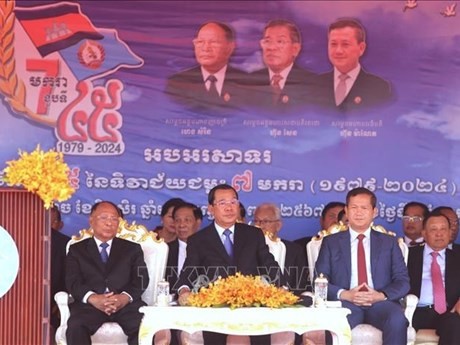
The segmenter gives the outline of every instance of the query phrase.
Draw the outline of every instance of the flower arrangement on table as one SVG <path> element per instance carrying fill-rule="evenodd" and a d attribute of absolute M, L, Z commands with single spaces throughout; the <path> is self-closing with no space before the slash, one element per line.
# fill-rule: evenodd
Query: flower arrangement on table
<path fill-rule="evenodd" d="M 63 159 L 63 154 L 52 149 L 46 152 L 40 149 L 40 145 L 37 145 L 36 149 L 30 153 L 19 150 L 20 157 L 16 160 L 8 161 L 7 166 L 4 170 L 4 180 L 9 186 L 18 185 L 22 186 L 32 193 L 35 193 L 43 200 L 45 208 L 48 209 L 52 206 L 54 201 L 64 201 L 70 198 L 75 191 L 71 185 L 68 173 L 70 169 Z"/>
<path fill-rule="evenodd" d="M 279 308 L 289 306 L 298 302 L 299 298 L 290 292 L 286 290 L 267 283 L 259 276 L 247 276 L 237 273 L 236 275 L 225 278 L 220 278 L 206 287 L 202 287 L 197 294 L 191 294 L 188 299 L 188 304 L 197 307 L 229 307 L 232 309 L 243 307 L 262 307 Z"/>

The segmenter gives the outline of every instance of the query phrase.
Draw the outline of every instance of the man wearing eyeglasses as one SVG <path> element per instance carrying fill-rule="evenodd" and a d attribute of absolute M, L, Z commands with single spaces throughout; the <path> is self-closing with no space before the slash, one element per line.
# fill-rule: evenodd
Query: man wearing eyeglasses
<path fill-rule="evenodd" d="M 299 294 L 307 290 L 307 278 L 308 274 L 307 259 L 305 251 L 296 243 L 279 238 L 279 233 L 283 225 L 280 210 L 275 204 L 268 203 L 258 205 L 254 213 L 254 225 L 260 228 L 264 234 L 270 238 L 273 242 L 280 241 L 286 247 L 285 257 L 280 259 L 284 261 L 284 266 L 283 270 L 286 276 L 288 288 L 294 292 Z"/>
<path fill-rule="evenodd" d="M 263 37 L 260 42 L 263 60 L 266 68 L 253 72 L 249 77 L 249 82 L 253 88 L 253 101 L 257 102 L 256 106 L 263 107 L 267 109 L 274 109 L 275 111 L 296 109 L 310 103 L 310 95 L 314 74 L 296 65 L 295 61 L 301 50 L 301 36 L 300 31 L 294 23 L 286 20 L 272 20 L 264 27 Z"/>
<path fill-rule="evenodd" d="M 170 77 L 167 82 L 166 92 L 175 101 L 195 111 L 212 110 L 222 110 L 226 108 L 238 108 L 243 101 L 244 91 L 239 87 L 246 74 L 242 71 L 229 65 L 229 60 L 235 48 L 235 39 L 233 29 L 227 24 L 215 21 L 211 21 L 200 26 L 193 41 L 195 57 L 199 65 L 190 69 L 180 72 Z"/>
<path fill-rule="evenodd" d="M 188 238 L 187 245 L 187 256 L 179 278 L 178 285 L 179 302 L 182 306 L 187 303 L 187 298 L 192 288 L 199 288 L 196 283 L 214 281 L 220 276 L 224 278 L 239 272 L 245 275 L 265 276 L 270 279 L 271 283 L 278 285 L 285 284 L 280 269 L 269 250 L 262 232 L 256 228 L 243 223 L 238 223 L 239 207 L 238 194 L 234 188 L 226 184 L 221 184 L 213 188 L 208 194 L 208 212 L 214 216 L 213 223 Z M 212 332 L 203 332 L 203 336 L 205 345 L 213 345 L 226 344 L 226 335 Z M 270 344 L 269 336 L 251 337 L 251 344 Z"/>
<path fill-rule="evenodd" d="M 404 240 L 406 244 L 410 247 L 417 246 L 424 242 L 424 239 L 422 235 L 423 225 L 423 219 L 427 216 L 429 212 L 428 208 L 425 204 L 418 202 L 414 201 L 408 203 L 404 206 L 402 219 L 404 235 Z"/>
<path fill-rule="evenodd" d="M 138 344 L 138 333 L 142 315 L 138 310 L 142 306 L 146 305 L 140 297 L 148 285 L 149 278 L 141 246 L 135 243 L 115 237 L 118 230 L 119 220 L 119 210 L 115 204 L 107 201 L 101 201 L 92 206 L 89 222 L 95 237 L 81 241 L 70 246 L 66 262 L 66 288 L 75 301 L 71 306 L 71 311 L 66 336 L 68 345 L 76 345 L 91 344 L 90 336 L 95 333 L 104 322 L 117 322 L 128 337 L 128 345 Z"/>

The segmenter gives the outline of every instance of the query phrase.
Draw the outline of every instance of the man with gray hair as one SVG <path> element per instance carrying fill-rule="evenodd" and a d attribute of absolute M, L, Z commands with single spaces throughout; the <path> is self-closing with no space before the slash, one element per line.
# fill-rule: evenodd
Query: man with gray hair
<path fill-rule="evenodd" d="M 240 87 L 241 81 L 245 79 L 246 73 L 228 64 L 235 47 L 235 35 L 233 29 L 226 23 L 214 21 L 203 23 L 199 28 L 193 41 L 195 57 L 198 65 L 187 70 L 175 74 L 168 79 L 165 92 L 175 101 L 193 110 L 217 110 L 241 105 L 244 92 Z"/>
<path fill-rule="evenodd" d="M 306 254 L 305 250 L 296 243 L 282 239 L 280 239 L 278 235 L 283 225 L 280 210 L 274 203 L 263 203 L 256 207 L 254 215 L 254 225 L 260 228 L 266 236 L 268 236 L 273 242 L 282 241 L 282 242 L 286 248 L 286 254 L 284 260 L 284 273 L 286 277 L 288 288 L 296 293 L 300 293 L 308 289 L 308 271 Z"/>
<path fill-rule="evenodd" d="M 253 101 L 257 102 L 256 106 L 279 110 L 308 104 L 310 100 L 310 95 L 314 74 L 296 65 L 295 61 L 299 54 L 302 46 L 300 30 L 295 24 L 287 20 L 279 20 L 271 20 L 264 28 L 263 37 L 260 42 L 263 60 L 266 68 L 254 72 L 249 76 L 250 83 L 253 88 Z"/>

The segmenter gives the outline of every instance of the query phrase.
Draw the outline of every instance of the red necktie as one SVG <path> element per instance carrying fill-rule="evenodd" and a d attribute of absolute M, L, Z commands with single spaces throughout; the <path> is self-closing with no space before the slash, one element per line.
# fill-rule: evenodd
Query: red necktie
<path fill-rule="evenodd" d="M 271 84 L 273 92 L 273 103 L 276 104 L 278 103 L 279 98 L 281 94 L 281 88 L 280 81 L 284 78 L 279 74 L 274 74 L 271 81 Z"/>
<path fill-rule="evenodd" d="M 363 239 L 365 238 L 365 234 L 359 234 L 357 237 L 359 242 L 358 243 L 357 252 L 358 274 L 358 285 L 360 285 L 363 283 L 368 283 L 367 276 L 366 264 L 365 253 L 363 243 Z"/>
<path fill-rule="evenodd" d="M 438 252 L 433 251 L 431 254 L 432 256 L 431 270 L 432 282 L 434 301 L 434 308 L 437 313 L 441 314 L 445 313 L 447 309 L 446 304 L 446 298 L 445 291 L 442 278 L 441 270 L 439 265 L 437 261 Z"/>

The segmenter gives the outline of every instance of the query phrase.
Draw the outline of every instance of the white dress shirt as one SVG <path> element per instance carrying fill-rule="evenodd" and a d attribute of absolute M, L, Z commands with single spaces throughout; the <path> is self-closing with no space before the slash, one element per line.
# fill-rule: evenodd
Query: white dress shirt
<path fill-rule="evenodd" d="M 345 74 L 349 76 L 348 77 L 345 81 L 346 89 L 345 97 L 347 96 L 355 82 L 360 72 L 361 68 L 360 64 L 358 64 L 358 66 Z M 340 81 L 340 77 L 343 73 L 338 70 L 334 67 L 334 93 Z"/>
<path fill-rule="evenodd" d="M 226 229 L 228 229 L 231 231 L 230 238 L 231 242 L 234 243 L 234 237 L 235 225 L 232 225 L 232 226 L 228 228 L 224 228 L 219 225 L 215 222 L 214 223 L 215 227 L 223 244 L 225 244 L 224 243 L 226 236 L 223 234 Z"/>
<path fill-rule="evenodd" d="M 216 77 L 216 87 L 219 95 L 221 95 L 225 78 L 227 66 L 226 64 L 224 67 L 217 72 L 212 74 L 213 75 Z M 202 67 L 201 68 L 203 80 L 205 82 L 205 86 L 208 91 L 209 91 L 211 84 L 211 82 L 206 80 L 211 74 L 206 70 Z"/>
<path fill-rule="evenodd" d="M 359 241 L 357 237 L 361 233 L 355 232 L 350 226 L 350 234 L 351 256 L 351 274 L 350 287 L 353 288 L 358 286 L 358 274 L 357 251 L 358 243 Z M 371 251 L 370 238 L 372 229 L 368 228 L 365 232 L 362 233 L 366 236 L 363 240 L 363 245 L 365 253 L 367 280 L 368 280 L 367 285 L 373 288 L 373 284 L 371 268 Z"/>
<path fill-rule="evenodd" d="M 268 69 L 269 73 L 269 77 L 270 83 L 271 84 L 272 79 L 275 74 L 280 74 L 282 78 L 279 83 L 281 89 L 284 89 L 284 87 L 286 83 L 287 78 L 293 66 L 293 63 L 287 67 L 280 72 L 281 73 L 276 73 L 271 70 L 270 68 Z"/>

